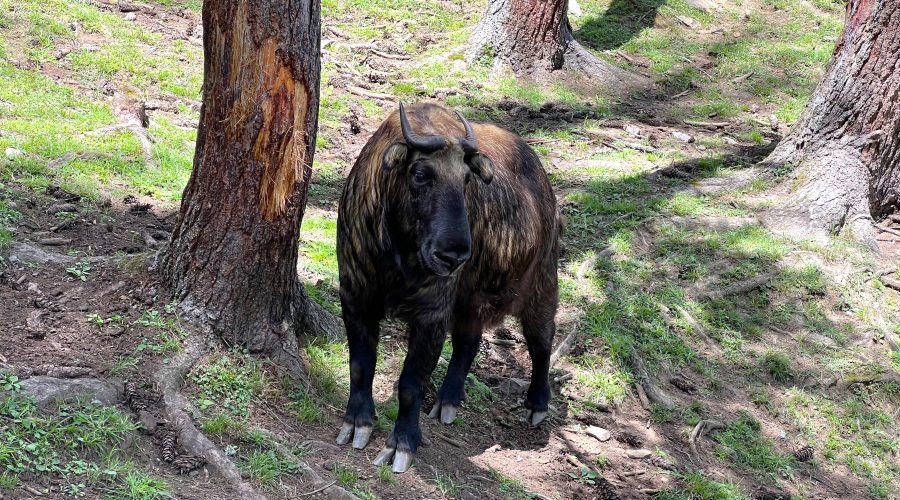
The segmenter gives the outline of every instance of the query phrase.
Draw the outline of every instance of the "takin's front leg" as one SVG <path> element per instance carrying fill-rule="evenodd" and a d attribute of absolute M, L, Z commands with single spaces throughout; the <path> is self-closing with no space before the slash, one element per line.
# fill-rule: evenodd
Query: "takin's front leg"
<path fill-rule="evenodd" d="M 371 437 L 375 415 L 375 408 L 372 393 L 372 388 L 376 362 L 376 354 L 379 337 L 378 330 L 379 314 L 364 313 L 348 301 L 342 299 L 342 307 L 349 348 L 350 393 L 343 425 L 336 439 L 338 445 L 348 444 L 352 436 L 352 446 L 357 449 L 365 448 Z"/>
<path fill-rule="evenodd" d="M 440 418 L 441 423 L 450 424 L 455 420 L 459 406 L 465 398 L 465 381 L 480 346 L 483 328 L 481 323 L 473 320 L 459 320 L 452 329 L 452 337 L 453 351 L 446 375 L 434 406 L 429 415 L 430 418 Z M 471 314 L 457 314 L 457 318 L 471 317 Z"/>
<path fill-rule="evenodd" d="M 392 471 L 399 474 L 408 470 L 422 438 L 419 419 L 424 396 L 425 382 L 434 370 L 441 352 L 446 333 L 442 324 L 430 324 L 428 325 L 411 325 L 410 330 L 408 351 L 398 385 L 399 410 L 397 420 L 384 448 L 374 460 L 374 464 L 378 466 L 392 463 Z"/>

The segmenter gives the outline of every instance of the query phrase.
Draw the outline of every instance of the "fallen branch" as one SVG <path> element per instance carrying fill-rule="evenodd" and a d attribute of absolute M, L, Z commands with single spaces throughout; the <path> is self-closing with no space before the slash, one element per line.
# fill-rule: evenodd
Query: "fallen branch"
<path fill-rule="evenodd" d="M 574 346 L 576 341 L 576 332 L 572 331 L 567 335 L 553 351 L 550 358 L 550 367 L 553 367 L 558 362 L 560 358 L 568 354 Z"/>
<path fill-rule="evenodd" d="M 730 125 L 730 122 L 710 122 L 690 120 L 685 119 L 683 122 L 689 125 L 707 128 L 723 128 Z"/>
<path fill-rule="evenodd" d="M 324 490 L 336 484 L 337 480 L 334 480 L 329 483 L 321 487 L 309 492 L 299 494 L 298 497 L 301 497 L 310 496 L 323 491 Z"/>
<path fill-rule="evenodd" d="M 386 100 L 394 102 L 398 99 L 393 95 L 369 91 L 360 87 L 352 85 L 348 87 L 348 91 L 353 94 L 361 97 L 365 97 L 380 100 Z"/>
<path fill-rule="evenodd" d="M 900 280 L 899 280 L 885 276 L 881 276 L 880 280 L 884 285 L 895 290 L 900 291 Z"/>
<path fill-rule="evenodd" d="M 413 58 L 409 55 L 401 54 L 394 54 L 388 53 L 373 49 L 371 53 L 380 57 L 388 59 L 401 60 L 409 60 Z"/>
<path fill-rule="evenodd" d="M 689 439 L 689 444 L 692 451 L 696 454 L 698 453 L 697 445 L 696 441 L 705 434 L 713 430 L 724 429 L 726 425 L 722 422 L 717 420 L 702 420 L 694 428 Z"/>
<path fill-rule="evenodd" d="M 732 83 L 739 83 L 753 76 L 754 72 L 752 71 L 747 73 L 740 75 L 736 77 L 731 80 Z"/>
<path fill-rule="evenodd" d="M 462 448 L 463 446 L 461 442 L 457 441 L 437 432 L 437 437 L 442 440 L 451 445 L 458 448 Z"/>

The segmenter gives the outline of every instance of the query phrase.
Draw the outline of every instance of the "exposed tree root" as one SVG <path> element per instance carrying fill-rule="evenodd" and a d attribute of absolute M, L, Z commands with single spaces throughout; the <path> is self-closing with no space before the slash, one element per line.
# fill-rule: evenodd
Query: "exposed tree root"
<path fill-rule="evenodd" d="M 713 430 L 724 429 L 726 425 L 722 422 L 717 420 L 702 420 L 694 428 L 689 439 L 689 445 L 694 454 L 698 454 L 697 441 L 700 438 L 705 434 Z"/>
<path fill-rule="evenodd" d="M 240 472 L 235 464 L 211 441 L 194 426 L 191 418 L 185 410 L 191 406 L 188 400 L 180 392 L 185 377 L 194 364 L 198 361 L 205 351 L 195 334 L 186 339 L 185 350 L 156 373 L 153 378 L 161 393 L 160 410 L 168 422 L 178 433 L 178 441 L 187 453 L 203 457 L 211 469 L 222 477 L 237 493 L 243 499 L 264 499 L 265 497 L 256 491 L 250 483 L 242 480 Z"/>
<path fill-rule="evenodd" d="M 636 350 L 632 350 L 631 355 L 631 363 L 636 375 L 638 379 L 639 387 L 645 391 L 647 397 L 650 401 L 659 405 L 669 410 L 675 409 L 676 405 L 674 400 L 663 390 L 657 386 L 653 382 L 646 369 L 642 359 L 638 354 Z"/>

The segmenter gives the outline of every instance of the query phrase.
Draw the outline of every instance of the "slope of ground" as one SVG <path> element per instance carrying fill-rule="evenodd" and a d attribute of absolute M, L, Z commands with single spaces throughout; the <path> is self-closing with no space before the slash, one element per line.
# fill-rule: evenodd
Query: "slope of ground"
<path fill-rule="evenodd" d="M 467 67 L 462 60 L 464 41 L 483 10 L 483 3 L 331 0 L 323 2 L 323 77 L 321 123 L 309 210 L 303 223 L 301 271 L 310 294 L 336 311 L 335 210 L 344 176 L 365 140 L 398 101 L 437 101 L 521 133 L 541 155 L 566 216 L 558 341 L 573 340 L 553 369 L 554 397 L 551 419 L 535 432 L 522 423 L 520 380 L 529 377 L 527 351 L 516 323 L 486 334 L 459 420 L 452 426 L 422 423 L 431 445 L 421 450 L 415 469 L 399 477 L 370 465 L 397 412 L 393 387 L 405 352 L 404 325 L 385 322 L 375 392 L 380 417 L 370 450 L 350 451 L 331 444 L 343 413 L 348 381 L 345 344 L 321 342 L 306 348 L 314 386 L 300 389 L 282 380 L 276 369 L 237 350 L 204 357 L 187 377 L 195 422 L 267 496 L 293 498 L 317 489 L 302 474 L 301 460 L 362 498 L 843 498 L 900 498 L 900 363 L 898 293 L 885 286 L 898 270 L 892 233 L 884 232 L 884 256 L 874 256 L 837 237 L 824 245 L 770 233 L 756 221 L 789 171 L 763 172 L 753 168 L 798 116 L 830 55 L 841 25 L 842 4 L 830 0 L 713 2 L 709 0 L 584 1 L 571 20 L 576 37 L 600 56 L 656 82 L 617 97 L 599 93 L 589 80 L 565 74 L 556 82 L 518 82 L 487 59 Z M 0 0 L 0 183 L 0 322 L 5 326 L 0 361 L 4 364 L 0 492 L 5 497 L 223 498 L 227 495 L 203 467 L 183 471 L 168 462 L 162 435 L 137 429 L 157 425 L 147 409 L 124 403 L 112 414 L 87 402 L 37 412 L 26 404 L 19 385 L 38 375 L 143 380 L 180 350 L 189 325 L 179 320 L 145 267 L 171 227 L 173 212 L 190 171 L 203 72 L 199 2 L 170 0 L 144 5 L 118 1 Z M 611 438 L 601 442 L 586 431 L 593 426 L 608 430 Z"/>

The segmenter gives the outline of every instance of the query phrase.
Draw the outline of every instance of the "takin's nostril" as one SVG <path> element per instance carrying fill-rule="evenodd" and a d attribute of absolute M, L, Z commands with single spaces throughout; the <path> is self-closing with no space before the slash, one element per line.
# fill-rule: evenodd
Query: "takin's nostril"
<path fill-rule="evenodd" d="M 447 265 L 451 270 L 457 268 L 469 258 L 470 254 L 468 250 L 462 252 L 454 251 L 444 251 L 436 250 L 433 254 L 434 258 Z"/>

